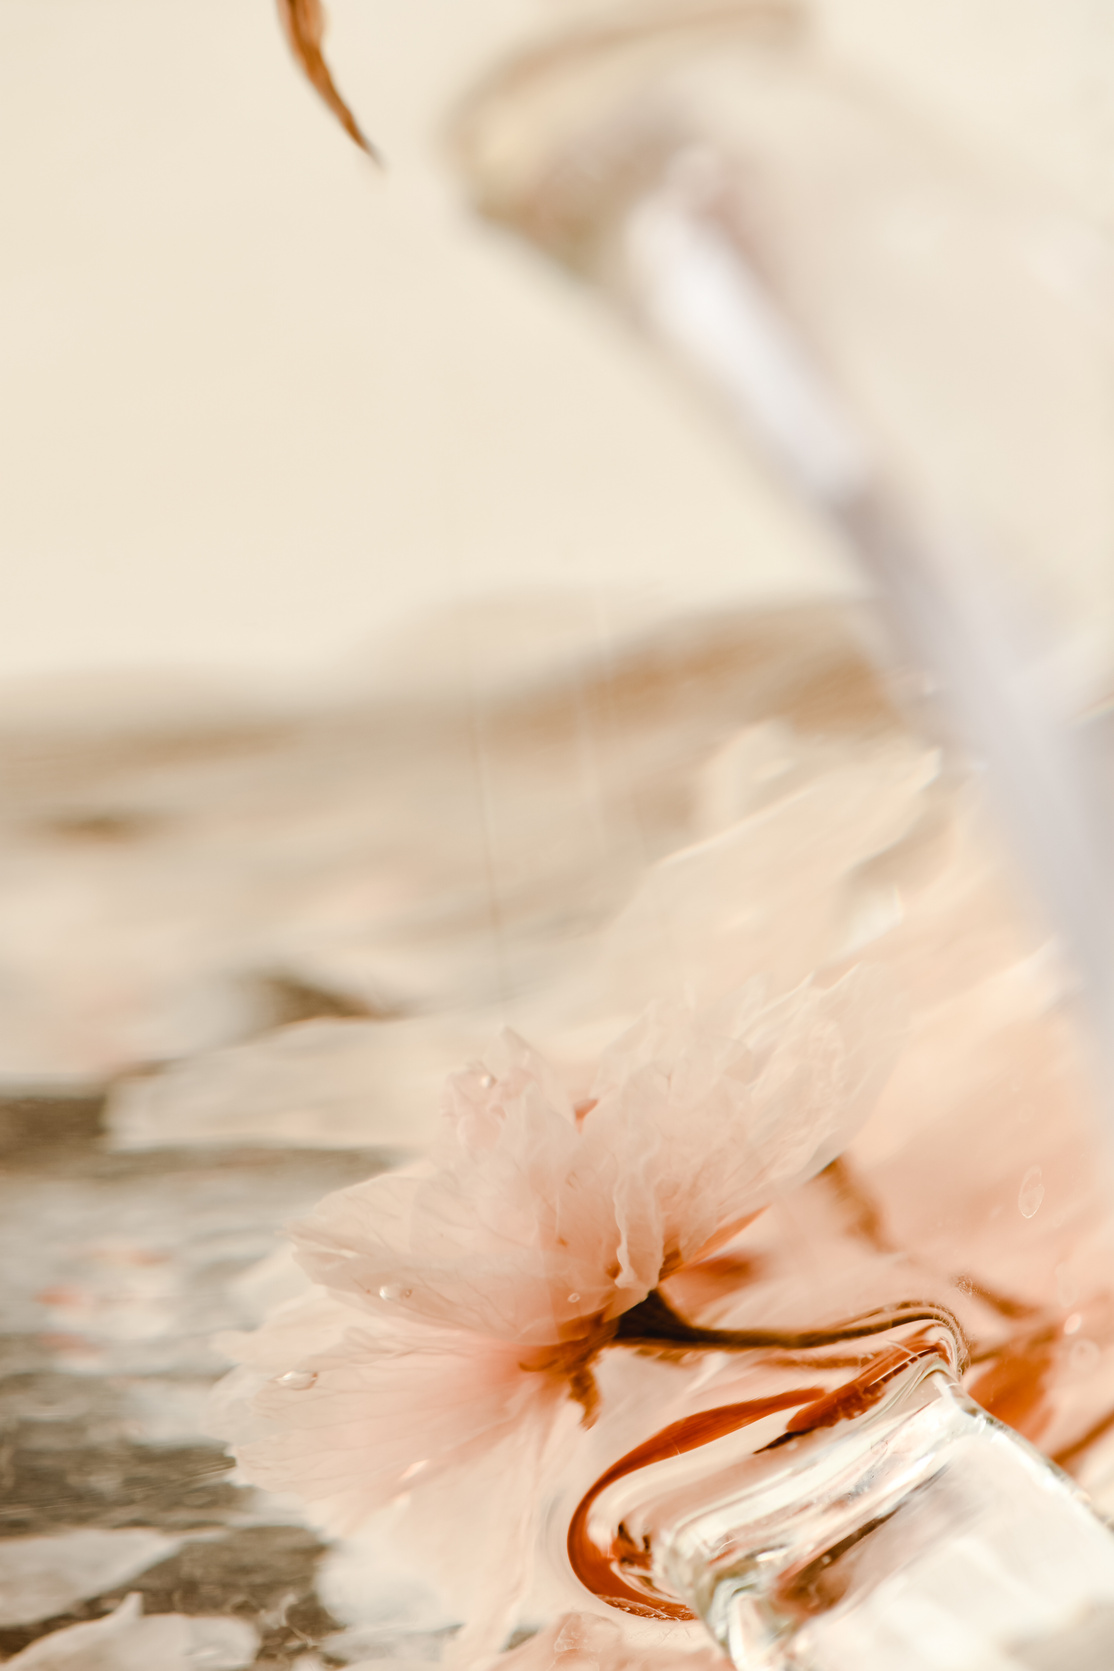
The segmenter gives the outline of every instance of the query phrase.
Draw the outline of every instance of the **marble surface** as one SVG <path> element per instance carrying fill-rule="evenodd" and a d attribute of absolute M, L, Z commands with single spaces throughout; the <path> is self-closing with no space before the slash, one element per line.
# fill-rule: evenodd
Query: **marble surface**
<path fill-rule="evenodd" d="M 316 1594 L 314 1578 L 323 1545 L 289 1511 L 233 1484 L 223 1447 L 203 1435 L 202 1407 L 209 1386 L 225 1365 L 211 1342 L 214 1330 L 254 1322 L 253 1307 L 236 1280 L 276 1250 L 278 1227 L 325 1191 L 371 1174 L 380 1160 L 364 1151 L 162 1149 L 156 1154 L 113 1154 L 107 1144 L 99 1099 L 9 1099 L 0 1104 L 0 1285 L 4 1294 L 0 1359 L 0 1651 L 20 1665 L 131 1665 L 189 1666 L 294 1665 L 310 1646 L 342 1628 Z M 76 1633 L 112 1613 L 116 1622 L 101 1638 Z M 56 1657 L 32 1657 L 26 1650 L 41 1639 L 52 1641 Z M 130 1595 L 141 1597 L 141 1609 L 118 1614 Z M 187 1620 L 175 1636 L 170 1620 Z"/>

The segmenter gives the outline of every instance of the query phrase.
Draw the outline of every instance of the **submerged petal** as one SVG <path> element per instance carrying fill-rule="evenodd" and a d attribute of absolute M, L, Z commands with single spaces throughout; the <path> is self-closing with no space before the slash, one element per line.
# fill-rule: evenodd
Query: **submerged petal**
<path fill-rule="evenodd" d="M 677 1671 L 722 1671 L 729 1664 L 710 1642 L 685 1649 L 678 1646 L 671 1633 L 658 1630 L 661 1641 L 648 1641 L 629 1618 L 577 1612 L 563 1615 L 521 1645 L 497 1659 L 495 1671 Z"/>
<path fill-rule="evenodd" d="M 369 1308 L 461 1328 L 524 1348 L 554 1344 L 583 1336 L 611 1301 L 620 1235 L 614 1209 L 620 1158 L 584 1141 L 570 1101 L 547 1062 L 512 1035 L 506 1035 L 490 1066 L 480 1066 L 450 1079 L 446 1099 L 446 1131 L 433 1165 L 377 1178 L 329 1197 L 295 1232 L 301 1262 L 315 1281 L 357 1299 Z"/>

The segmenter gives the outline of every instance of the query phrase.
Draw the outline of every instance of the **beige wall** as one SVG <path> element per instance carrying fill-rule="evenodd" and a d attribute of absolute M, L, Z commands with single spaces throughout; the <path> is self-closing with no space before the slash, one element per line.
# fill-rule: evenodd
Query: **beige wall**
<path fill-rule="evenodd" d="M 690 595 L 845 586 L 848 578 L 820 540 L 592 303 L 497 239 L 466 224 L 429 138 L 450 95 L 514 36 L 563 14 L 552 0 L 335 0 L 332 52 L 345 88 L 392 162 L 385 179 L 365 168 L 294 76 L 266 0 L 0 0 L 0 458 L 0 675 L 80 667 L 167 666 L 306 671 L 356 654 L 381 625 L 456 588 L 481 592 L 510 580 L 656 593 L 682 579 Z M 1026 160 L 1099 208 L 1111 201 L 1111 8 L 1066 0 L 821 0 L 835 50 Z"/>

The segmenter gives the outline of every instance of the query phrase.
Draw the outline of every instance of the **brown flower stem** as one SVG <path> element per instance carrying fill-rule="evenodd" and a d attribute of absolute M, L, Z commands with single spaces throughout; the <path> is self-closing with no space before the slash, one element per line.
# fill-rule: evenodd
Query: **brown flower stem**
<path fill-rule="evenodd" d="M 674 1311 L 657 1289 L 643 1301 L 623 1314 L 617 1321 L 612 1343 L 633 1346 L 665 1345 L 731 1351 L 761 1349 L 808 1350 L 880 1334 L 906 1323 L 923 1322 L 943 1324 L 954 1335 L 959 1352 L 961 1369 L 969 1359 L 969 1344 L 955 1316 L 943 1306 L 921 1301 L 906 1302 L 823 1329 L 800 1331 L 768 1330 L 723 1330 L 692 1325 Z"/>

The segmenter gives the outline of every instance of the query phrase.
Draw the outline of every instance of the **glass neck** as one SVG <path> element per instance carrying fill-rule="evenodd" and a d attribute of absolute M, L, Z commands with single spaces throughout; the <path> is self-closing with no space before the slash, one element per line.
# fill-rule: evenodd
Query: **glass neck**
<path fill-rule="evenodd" d="M 960 182 L 945 161 L 947 146 L 885 114 L 886 103 L 845 88 L 810 40 L 798 7 L 755 2 L 734 6 L 668 4 L 659 12 L 625 14 L 528 51 L 485 81 L 460 111 L 453 137 L 476 207 L 606 296 L 707 398 L 750 453 L 765 456 L 790 492 L 829 526 L 872 588 L 896 648 L 903 703 L 916 727 L 959 743 L 987 768 L 987 791 L 1036 897 L 1082 978 L 1096 1039 L 1114 1063 L 1114 897 L 1107 882 L 1110 831 L 1100 763 L 1065 722 L 1070 704 L 1041 671 L 1056 649 L 1005 566 L 993 559 L 979 516 L 950 510 L 956 492 L 903 431 L 905 404 L 880 399 L 877 374 L 852 370 L 870 359 L 870 328 L 837 282 L 832 304 L 813 272 L 820 247 L 852 243 L 863 290 L 922 308 L 920 331 L 937 340 L 916 253 L 887 267 L 882 253 L 915 204 L 947 205 L 980 226 L 1006 213 L 976 167 Z M 1027 212 L 1010 207 L 1011 249 L 1032 236 Z M 834 158 L 832 173 L 803 163 L 805 155 Z M 900 368 L 886 361 L 885 386 L 901 385 Z M 1010 356 L 1015 371 L 1029 344 L 1019 337 Z M 915 356 L 908 377 L 925 371 Z"/>

